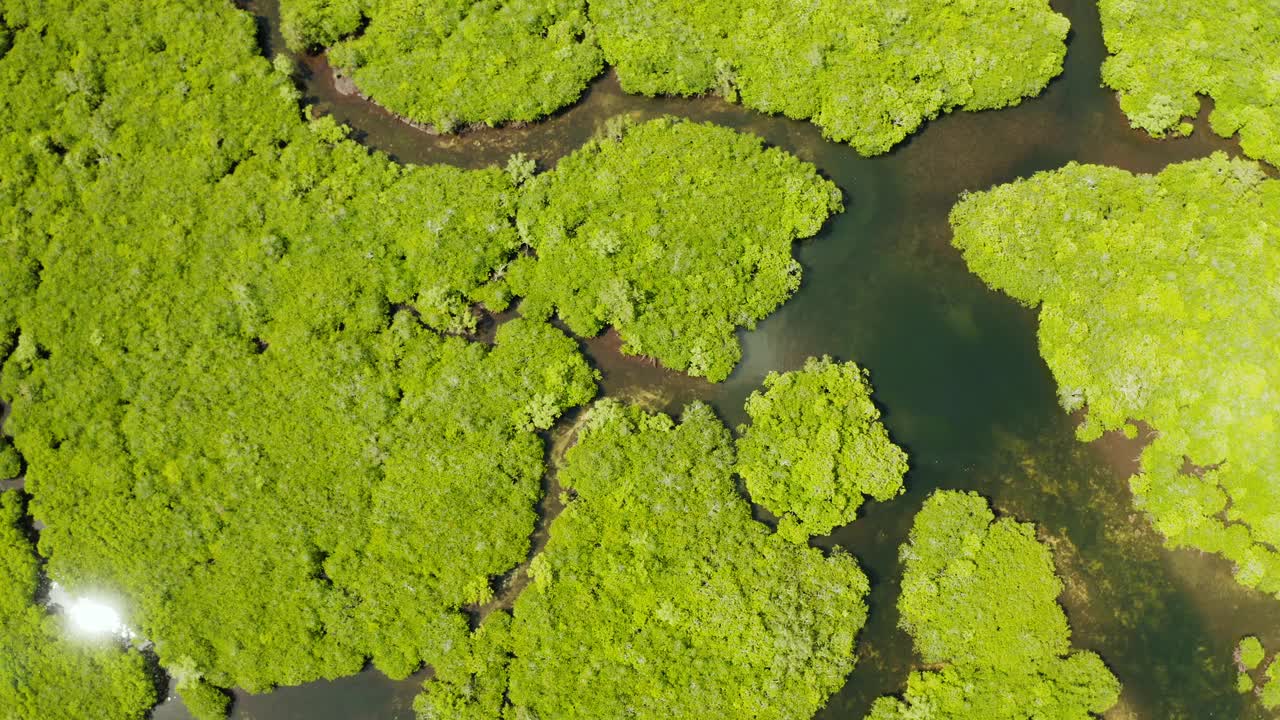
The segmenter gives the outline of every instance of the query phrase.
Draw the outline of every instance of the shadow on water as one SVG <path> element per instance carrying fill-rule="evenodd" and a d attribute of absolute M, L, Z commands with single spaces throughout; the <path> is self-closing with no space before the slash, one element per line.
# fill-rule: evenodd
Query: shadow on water
<path fill-rule="evenodd" d="M 817 544 L 844 547 L 856 554 L 873 580 L 870 619 L 860 639 L 858 667 L 819 718 L 861 718 L 876 696 L 900 691 L 914 660 L 909 638 L 897 628 L 898 550 L 923 499 L 936 488 L 973 489 L 991 498 L 997 511 L 1037 523 L 1041 537 L 1054 548 L 1077 646 L 1099 651 L 1126 687 L 1112 719 L 1241 718 L 1257 716 L 1255 704 L 1234 694 L 1230 652 L 1237 637 L 1251 631 L 1280 646 L 1280 603 L 1235 586 L 1224 561 L 1197 553 L 1166 551 L 1145 519 L 1133 510 L 1126 479 L 1138 449 L 1109 438 L 1089 446 L 1074 441 L 1073 420 L 1058 409 L 1051 375 L 1037 353 L 1035 313 L 983 287 L 951 246 L 947 215 L 957 196 L 1075 161 L 1107 164 L 1145 173 L 1221 149 L 1239 155 L 1237 144 L 1210 134 L 1203 113 L 1192 138 L 1158 142 L 1130 129 L 1112 94 L 1099 85 L 1104 50 L 1096 4 L 1088 0 L 1055 0 L 1054 6 L 1073 21 L 1065 72 L 1039 97 L 1003 111 L 953 114 L 932 122 L 888 156 L 863 159 L 847 146 L 830 143 L 809 123 L 764 116 L 716 99 L 643 98 L 624 95 L 610 72 L 595 81 L 579 103 L 538 124 L 440 137 L 410 126 L 356 95 L 341 93 L 323 57 L 300 58 L 306 104 L 351 126 L 356 139 L 405 163 L 445 162 L 470 168 L 502 162 L 513 152 L 526 152 L 546 168 L 586 140 L 612 115 L 630 112 L 643 119 L 671 113 L 747 130 L 814 163 L 846 192 L 847 209 L 816 238 L 797 247 L 805 282 L 798 294 L 753 332 L 743 334 L 744 360 L 729 380 L 716 386 L 667 371 L 645 359 L 624 357 L 616 333 L 584 340 L 584 348 L 603 373 L 602 391 L 613 396 L 644 394 L 671 412 L 693 399 L 709 400 L 730 426 L 743 422 L 742 402 L 769 371 L 799 368 L 807 356 L 827 354 L 868 367 L 893 438 L 912 453 L 907 494 L 891 503 L 869 503 L 858 520 Z M 238 718 L 404 718 L 417 682 L 395 683 L 368 671 L 352 678 L 316 683 L 237 701 Z M 272 0 L 261 0 L 251 9 L 265 17 L 262 39 L 267 50 L 283 48 Z M 155 713 L 158 720 L 186 717 L 170 703 Z"/>

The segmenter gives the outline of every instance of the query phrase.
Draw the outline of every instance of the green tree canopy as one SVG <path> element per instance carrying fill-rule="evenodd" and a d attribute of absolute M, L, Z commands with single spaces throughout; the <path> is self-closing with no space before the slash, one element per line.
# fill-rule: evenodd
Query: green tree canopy
<path fill-rule="evenodd" d="M 332 121 L 303 122 L 292 82 L 258 54 L 252 18 L 227 3 L 168 0 L 143 5 L 101 0 L 4 5 L 9 47 L 0 60 L 10 91 L 0 95 L 0 140 L 0 332 L 4 361 L 0 392 L 14 406 L 7 428 L 26 461 L 33 516 L 46 524 L 39 543 L 51 575 L 69 588 L 108 588 L 128 598 L 132 624 L 154 644 L 163 665 L 182 677 L 178 689 L 208 716 L 223 702 L 214 688 L 234 685 L 254 691 L 357 672 L 369 658 L 392 676 L 403 676 L 467 637 L 460 605 L 488 597 L 490 579 L 515 567 L 527 555 L 544 463 L 540 431 L 595 394 L 595 377 L 570 338 L 543 323 L 519 320 L 501 326 L 493 348 L 436 332 L 474 328 L 471 304 L 520 243 L 513 224 L 516 187 L 499 168 L 472 172 L 443 167 L 401 167 L 352 143 Z"/>
<path fill-rule="evenodd" d="M 928 120 L 957 108 L 976 110 L 1006 107 L 1038 93 L 1062 70 L 1069 21 L 1052 11 L 1047 0 L 949 1 L 729 0 L 698 2 L 659 0 L 592 0 L 589 7 L 607 60 L 616 67 L 623 89 L 631 93 L 694 95 L 714 91 L 754 109 L 813 121 L 833 140 L 849 143 L 865 156 L 886 152 Z"/>
<path fill-rule="evenodd" d="M 22 526 L 24 506 L 19 490 L 0 492 L 0 715 L 9 720 L 48 720 L 54 718 L 99 718 L 103 720 L 143 720 L 156 700 L 156 689 L 143 658 L 136 650 L 124 648 L 119 638 L 97 639 L 69 637 L 63 618 L 50 614 L 35 602 L 40 579 L 39 562 Z"/>
<path fill-rule="evenodd" d="M 1269 663 L 1264 674 L 1264 679 L 1259 691 L 1262 706 L 1270 710 L 1280 709 L 1280 655 L 1276 655 Z"/>
<path fill-rule="evenodd" d="M 1196 116 L 1201 102 L 1198 95 L 1209 95 L 1215 103 L 1209 119 L 1212 130 L 1225 138 L 1239 133 L 1242 147 L 1247 155 L 1280 166 L 1280 55 L 1280 6 L 1273 0 L 1218 0 L 1210 3 L 1199 0 L 1099 0 L 1105 43 L 1112 54 L 1103 65 L 1103 82 L 1120 93 L 1120 105 L 1134 126 L 1159 137 L 1169 133 L 1188 134 L 1193 127 L 1183 119 Z"/>
<path fill-rule="evenodd" d="M 1056 599 L 1062 590 L 1049 550 L 1036 539 L 1033 526 L 1006 518 L 996 519 L 984 498 L 973 493 L 940 490 L 931 496 L 917 515 L 908 540 L 900 554 L 905 568 L 898 606 L 901 626 L 912 636 L 917 653 L 927 665 L 943 666 L 937 670 L 912 672 L 903 698 L 885 697 L 875 702 L 868 720 L 906 720 L 920 717 L 983 720 L 1084 720 L 1109 709 L 1118 699 L 1119 683 L 1094 652 L 1071 650 L 1068 622 Z"/>
<path fill-rule="evenodd" d="M 718 381 L 727 377 L 742 355 L 735 330 L 752 326 L 783 303 L 800 285 L 800 266 L 792 257 L 792 242 L 816 234 L 829 215 L 842 209 L 840 190 L 819 176 L 814 167 L 777 148 L 764 149 L 759 138 L 712 125 L 665 118 L 641 124 L 613 123 L 610 132 L 559 161 L 555 169 L 536 178 L 522 194 L 517 221 L 521 235 L 536 255 L 516 259 L 507 275 L 514 293 L 525 297 L 521 310 L 526 316 L 542 320 L 556 311 L 575 334 L 595 336 L 608 324 L 618 329 L 626 353 L 652 356 L 668 367 Z"/>
<path fill-rule="evenodd" d="M 1239 641 L 1236 651 L 1236 659 L 1243 669 L 1248 670 L 1258 669 L 1266 655 L 1263 645 L 1256 636 L 1246 636 Z"/>
<path fill-rule="evenodd" d="M 1234 653 L 1234 659 L 1239 672 L 1237 676 L 1237 690 L 1241 693 L 1255 693 L 1263 707 L 1269 710 L 1280 709 L 1280 656 L 1271 656 L 1270 662 L 1266 662 L 1269 654 L 1256 636 L 1246 636 L 1239 641 Z"/>
<path fill-rule="evenodd" d="M 1107 430 L 1132 429 L 1129 420 L 1142 420 L 1158 432 L 1142 455 L 1141 471 L 1130 480 L 1137 501 L 1171 545 L 1196 547 L 1231 559 L 1240 584 L 1280 595 L 1280 470 L 1280 410 L 1273 390 L 1280 385 L 1280 202 L 1280 182 L 1267 180 L 1257 163 L 1217 156 L 1171 166 L 1157 175 L 1134 175 L 1118 169 L 1075 164 L 965 198 L 952 212 L 955 240 L 971 269 L 992 286 L 1040 310 L 1039 347 L 1058 384 L 1061 403 L 1068 412 L 1088 408 L 1079 436 L 1089 441 Z"/>
<path fill-rule="evenodd" d="M 281 0 L 282 30 L 291 48 L 330 46 L 332 63 L 348 72 L 363 93 L 398 114 L 449 133 L 467 124 L 535 120 L 577 100 L 590 80 L 602 72 L 602 58 L 583 0 L 511 0 L 504 2 L 457 0 Z"/>
<path fill-rule="evenodd" d="M 4 480 L 14 478 L 18 476 L 22 473 L 22 462 L 20 457 L 8 438 L 0 434 L 0 480 Z"/>
<path fill-rule="evenodd" d="M 605 399 L 596 405 L 558 477 L 569 496 L 568 506 L 552 525 L 549 544 L 530 566 L 531 584 L 516 600 L 513 617 L 493 616 L 481 629 L 469 653 L 430 683 L 418 706 L 421 717 L 495 718 L 502 711 L 504 682 L 509 716 L 555 718 L 800 718 L 813 716 L 854 666 L 853 641 L 866 618 L 867 581 L 852 557 L 787 543 L 751 517 L 749 505 L 736 492 L 732 475 L 734 456 L 730 434 L 706 405 L 690 405 L 680 422 Z"/>
<path fill-rule="evenodd" d="M 883 502 L 903 493 L 902 479 L 907 470 L 907 455 L 890 440 L 872 400 L 868 374 L 853 363 L 838 364 L 827 357 L 807 359 L 803 370 L 784 373 L 770 372 L 764 381 L 764 391 L 754 391 L 744 406 L 752 422 L 739 428 L 737 472 L 744 480 L 753 500 L 779 517 L 778 533 L 799 543 L 853 521 L 865 495 Z"/>

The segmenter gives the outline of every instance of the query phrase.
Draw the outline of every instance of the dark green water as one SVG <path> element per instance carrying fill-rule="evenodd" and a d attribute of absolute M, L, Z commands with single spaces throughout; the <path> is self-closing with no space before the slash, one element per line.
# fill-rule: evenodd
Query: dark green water
<path fill-rule="evenodd" d="M 858 667 L 819 718 L 861 718 L 875 697 L 900 690 L 914 661 L 908 636 L 897 629 L 898 549 L 922 500 L 936 488 L 970 488 L 990 497 L 998 511 L 1038 523 L 1041 537 L 1052 545 L 1067 588 L 1063 596 L 1079 647 L 1099 651 L 1125 686 L 1121 702 L 1108 718 L 1263 718 L 1252 699 L 1235 695 L 1231 650 L 1239 635 L 1258 632 L 1269 645 L 1280 641 L 1280 603 L 1234 585 L 1225 562 L 1189 551 L 1169 552 L 1132 505 L 1125 481 L 1140 447 L 1111 437 L 1089 446 L 1074 441 L 1072 420 L 1057 407 L 1053 382 L 1036 349 L 1034 313 L 983 287 L 951 247 L 946 215 L 958 195 L 1077 160 L 1148 172 L 1221 149 L 1238 154 L 1235 144 L 1210 136 L 1203 120 L 1193 138 L 1158 143 L 1129 128 L 1112 95 L 1100 87 L 1099 66 L 1105 56 L 1095 4 L 1086 0 L 1064 0 L 1054 5 L 1073 21 L 1066 70 L 1042 96 L 1010 110 L 943 117 L 887 156 L 865 159 L 846 146 L 826 142 L 810 124 L 763 116 L 713 99 L 650 99 L 625 96 L 608 75 L 595 83 L 579 105 L 533 126 L 436 137 L 411 128 L 357 97 L 340 95 L 322 58 L 304 59 L 307 103 L 354 127 L 356 138 L 407 163 L 444 162 L 471 167 L 504 162 L 509 153 L 524 151 L 546 168 L 587 139 L 613 114 L 682 115 L 751 131 L 815 164 L 845 190 L 847 210 L 796 251 L 805 271 L 803 288 L 788 304 L 744 337 L 744 361 L 728 382 L 715 386 L 664 371 L 647 361 L 619 356 L 609 335 L 584 343 L 604 374 L 608 394 L 657 393 L 673 413 L 691 399 L 706 399 L 733 425 L 743 420 L 742 402 L 768 371 L 798 368 L 809 355 L 828 354 L 868 366 L 891 434 L 912 455 L 907 495 L 888 504 L 869 504 L 861 518 L 818 544 L 843 546 L 857 556 L 873 580 L 870 621 L 861 636 Z M 290 719 L 411 718 L 409 704 L 421 681 L 392 682 L 371 671 L 355 677 L 237 698 L 235 718 Z M 158 720 L 188 717 L 172 702 L 156 711 Z M 283 48 L 273 23 L 264 24 L 264 46 Z M 270 18 L 274 9 L 265 1 L 258 8 Z"/>

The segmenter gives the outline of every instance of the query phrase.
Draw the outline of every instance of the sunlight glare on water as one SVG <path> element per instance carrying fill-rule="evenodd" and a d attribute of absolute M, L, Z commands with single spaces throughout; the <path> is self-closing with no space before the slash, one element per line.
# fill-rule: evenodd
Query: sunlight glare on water
<path fill-rule="evenodd" d="M 73 630 L 79 634 L 94 637 L 113 635 L 129 638 L 133 636 L 132 631 L 124 624 L 120 611 L 110 603 L 103 600 L 89 597 L 73 597 L 57 583 L 53 583 L 50 592 L 50 605 L 59 607 Z"/>

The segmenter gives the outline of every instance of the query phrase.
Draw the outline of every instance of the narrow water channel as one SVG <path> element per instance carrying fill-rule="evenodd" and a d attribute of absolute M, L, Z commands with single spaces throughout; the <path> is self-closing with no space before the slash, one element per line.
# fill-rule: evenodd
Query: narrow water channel
<path fill-rule="evenodd" d="M 618 354 L 616 338 L 589 339 L 584 346 L 605 373 L 605 393 L 657 395 L 673 413 L 692 398 L 709 400 L 730 425 L 743 421 L 742 402 L 768 371 L 799 368 L 809 355 L 829 354 L 868 367 L 891 434 L 912 455 L 907 494 L 891 503 L 867 505 L 862 517 L 817 544 L 846 547 L 873 578 L 870 619 L 859 640 L 859 665 L 819 718 L 860 719 L 876 696 L 900 690 L 914 661 L 909 639 L 897 627 L 898 549 L 922 500 L 935 488 L 970 488 L 990 497 L 998 511 L 1038 523 L 1041 537 L 1052 546 L 1067 588 L 1063 596 L 1078 647 L 1099 651 L 1125 686 L 1122 701 L 1108 718 L 1154 720 L 1263 717 L 1252 700 L 1235 694 L 1231 647 L 1242 633 L 1259 633 L 1268 645 L 1280 643 L 1280 602 L 1235 586 L 1224 561 L 1189 551 L 1169 552 L 1132 505 L 1125 479 L 1140 446 L 1110 438 L 1088 446 L 1074 441 L 1073 420 L 1058 408 L 1052 379 L 1036 350 L 1034 313 L 985 288 L 951 247 L 946 215 L 958 196 L 1075 160 L 1147 172 L 1218 150 L 1239 154 L 1237 145 L 1210 135 L 1203 117 L 1193 138 L 1159 142 L 1129 128 L 1112 94 L 1100 86 L 1100 64 L 1105 56 L 1096 5 L 1092 0 L 1058 0 L 1053 5 L 1073 22 L 1066 69 L 1042 96 L 1009 110 L 944 116 L 890 154 L 867 160 L 846 146 L 826 142 L 811 124 L 756 114 L 716 99 L 653 99 L 623 95 L 610 74 L 595 81 L 581 102 L 541 124 L 439 137 L 414 129 L 355 95 L 341 94 L 323 57 L 300 58 L 306 103 L 352 127 L 358 140 L 403 162 L 484 166 L 524 151 L 546 168 L 590 137 L 613 114 L 630 113 L 641 119 L 670 113 L 751 131 L 815 164 L 846 192 L 847 210 L 796 252 L 804 268 L 804 286 L 789 303 L 744 338 L 744 362 L 727 382 L 712 386 Z M 369 671 L 354 677 L 238 698 L 233 717 L 263 720 L 408 719 L 419 678 L 397 684 Z M 267 53 L 283 51 L 272 0 L 256 4 Z M 167 703 L 155 713 L 157 720 L 187 718 L 179 704 Z"/>

